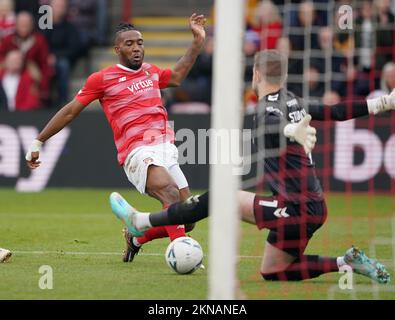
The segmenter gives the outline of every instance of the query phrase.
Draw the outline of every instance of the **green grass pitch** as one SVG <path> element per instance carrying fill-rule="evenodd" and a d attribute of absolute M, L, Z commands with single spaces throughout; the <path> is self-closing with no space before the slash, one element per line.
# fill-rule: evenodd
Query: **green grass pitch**
<path fill-rule="evenodd" d="M 202 244 L 204 250 L 206 270 L 199 270 L 191 275 L 177 275 L 170 270 L 164 261 L 164 253 L 169 239 L 156 240 L 145 245 L 142 253 L 130 264 L 122 263 L 121 256 L 124 244 L 121 232 L 122 225 L 109 210 L 108 197 L 112 190 L 51 189 L 40 193 L 18 193 L 10 189 L 0 189 L 0 246 L 14 250 L 14 255 L 10 261 L 0 265 L 0 299 L 207 299 L 207 277 L 210 264 L 207 258 L 208 248 L 208 220 L 200 222 L 190 235 Z M 392 283 L 395 283 L 394 263 L 395 255 L 395 200 L 389 196 L 339 195 L 328 195 L 329 216 L 326 224 L 316 234 L 308 246 L 307 253 L 334 256 L 342 255 L 353 243 L 369 253 L 374 249 L 376 256 L 385 263 L 392 275 Z M 241 223 L 240 256 L 238 270 L 241 288 L 248 299 L 395 299 L 395 285 L 376 286 L 362 276 L 354 275 L 354 290 L 340 290 L 338 284 L 341 275 L 337 273 L 328 274 L 305 282 L 279 283 L 265 282 L 259 275 L 260 258 L 267 233 L 257 230 L 254 226 Z M 120 192 L 140 210 L 155 210 L 161 208 L 155 200 L 128 190 L 115 190 Z M 53 268 L 53 290 L 41 290 L 38 285 L 41 275 L 38 270 L 44 264 Z"/>

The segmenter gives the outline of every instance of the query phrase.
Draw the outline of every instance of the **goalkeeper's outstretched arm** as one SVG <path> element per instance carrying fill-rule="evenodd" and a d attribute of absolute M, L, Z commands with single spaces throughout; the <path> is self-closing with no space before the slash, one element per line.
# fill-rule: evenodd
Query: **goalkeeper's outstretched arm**
<path fill-rule="evenodd" d="M 312 117 L 313 120 L 324 121 L 343 121 L 355 118 L 357 118 L 369 115 L 374 115 L 391 110 L 395 110 L 395 89 L 390 94 L 381 96 L 381 97 L 373 99 L 369 99 L 362 101 L 347 101 L 330 106 L 326 106 L 313 104 L 309 105 L 309 113 Z"/>

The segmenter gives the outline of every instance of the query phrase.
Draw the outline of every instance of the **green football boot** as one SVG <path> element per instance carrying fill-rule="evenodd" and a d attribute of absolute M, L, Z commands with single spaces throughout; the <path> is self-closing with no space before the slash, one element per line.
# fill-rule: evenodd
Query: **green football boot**
<path fill-rule="evenodd" d="M 352 268 L 355 273 L 363 275 L 381 284 L 385 284 L 390 282 L 390 274 L 386 269 L 384 265 L 377 261 L 366 256 L 364 252 L 356 247 L 353 247 L 348 250 L 347 251 L 344 256 L 344 259 L 347 264 L 352 267 Z"/>
<path fill-rule="evenodd" d="M 143 236 L 144 232 L 138 230 L 134 227 L 133 222 L 133 215 L 138 212 L 131 206 L 128 203 L 119 193 L 112 192 L 109 199 L 111 208 L 116 217 L 125 223 L 129 233 L 136 237 Z"/>

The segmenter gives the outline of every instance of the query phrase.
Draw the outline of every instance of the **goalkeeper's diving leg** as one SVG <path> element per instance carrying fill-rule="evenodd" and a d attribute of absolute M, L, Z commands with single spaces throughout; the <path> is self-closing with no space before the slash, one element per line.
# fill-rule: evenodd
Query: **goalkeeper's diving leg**
<path fill-rule="evenodd" d="M 379 283 L 390 283 L 390 275 L 383 264 L 366 256 L 363 251 L 353 247 L 346 251 L 345 256 L 335 257 L 326 257 L 315 255 L 305 255 L 304 252 L 307 245 L 314 233 L 325 222 L 326 210 L 325 203 L 318 202 L 312 207 L 302 209 L 301 205 L 293 207 L 289 205 L 284 208 L 280 207 L 279 203 L 275 197 L 266 197 L 239 190 L 238 195 L 240 213 L 243 221 L 256 225 L 260 229 L 270 229 L 269 235 L 266 243 L 260 271 L 262 276 L 265 280 L 278 281 L 297 281 L 315 278 L 326 273 L 337 272 L 344 266 L 350 266 L 355 273 L 361 274 Z M 172 204 L 168 209 L 155 213 L 149 213 L 139 212 L 132 206 L 127 218 L 127 226 L 132 228 L 131 232 L 142 232 L 149 228 L 158 226 L 194 223 L 209 216 L 209 191 L 202 195 L 190 197 L 185 201 Z M 316 215 L 303 215 L 302 210 L 309 212 L 313 210 Z"/>

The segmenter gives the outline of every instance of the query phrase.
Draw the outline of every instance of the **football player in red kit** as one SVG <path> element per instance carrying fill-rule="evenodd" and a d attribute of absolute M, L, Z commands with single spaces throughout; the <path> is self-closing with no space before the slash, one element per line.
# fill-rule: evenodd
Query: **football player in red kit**
<path fill-rule="evenodd" d="M 203 47 L 205 39 L 205 19 L 203 15 L 192 14 L 189 21 L 193 37 L 193 43 L 172 69 L 161 69 L 154 65 L 144 62 L 144 41 L 142 33 L 129 23 L 120 23 L 115 35 L 114 49 L 119 58 L 119 63 L 94 73 L 89 76 L 85 84 L 72 101 L 65 105 L 48 123 L 31 145 L 26 155 L 27 164 L 32 170 L 40 166 L 39 153 L 44 142 L 61 130 L 76 118 L 85 107 L 95 100 L 99 100 L 113 131 L 114 140 L 118 153 L 118 162 L 122 166 L 129 180 L 140 193 L 147 194 L 159 200 L 165 208 L 173 203 L 187 199 L 190 194 L 187 181 L 178 164 L 178 151 L 174 143 L 174 133 L 168 123 L 168 116 L 162 102 L 160 89 L 178 86 L 188 74 Z M 143 236 L 135 237 L 124 229 L 127 244 L 123 258 L 123 262 L 131 262 L 143 244 L 154 239 L 170 236 L 170 241 L 185 235 L 185 225 L 172 225 L 174 226 L 155 227 L 146 231 Z M 113 211 L 118 202 L 110 200 Z M 194 228 L 192 224 L 187 226 L 187 232 Z"/>

